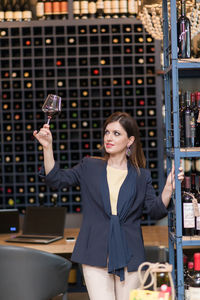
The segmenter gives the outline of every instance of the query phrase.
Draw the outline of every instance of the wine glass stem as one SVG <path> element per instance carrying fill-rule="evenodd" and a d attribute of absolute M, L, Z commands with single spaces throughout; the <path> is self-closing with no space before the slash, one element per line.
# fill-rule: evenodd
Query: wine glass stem
<path fill-rule="evenodd" d="M 51 118 L 51 117 L 48 117 L 47 123 L 49 126 Z"/>

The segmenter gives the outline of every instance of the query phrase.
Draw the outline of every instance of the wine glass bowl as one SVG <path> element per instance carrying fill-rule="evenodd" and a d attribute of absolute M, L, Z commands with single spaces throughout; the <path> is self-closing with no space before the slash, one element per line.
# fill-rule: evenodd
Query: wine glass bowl
<path fill-rule="evenodd" d="M 47 124 L 49 124 L 51 119 L 57 114 L 59 114 L 61 111 L 61 97 L 57 96 L 58 95 L 49 94 L 45 100 L 45 101 L 42 107 L 42 111 L 46 114 L 47 114 L 48 119 Z"/>

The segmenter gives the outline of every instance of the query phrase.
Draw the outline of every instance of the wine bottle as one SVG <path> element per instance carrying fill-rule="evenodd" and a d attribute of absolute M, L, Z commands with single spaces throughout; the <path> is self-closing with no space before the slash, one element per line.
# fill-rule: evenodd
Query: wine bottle
<path fill-rule="evenodd" d="M 196 102 L 196 106 L 198 111 L 198 115 L 196 121 L 196 132 L 195 145 L 196 147 L 200 147 L 200 92 L 196 92 L 195 94 Z"/>
<path fill-rule="evenodd" d="M 13 13 L 12 6 L 12 2 L 11 0 L 7 0 L 7 1 L 4 8 L 5 14 L 4 12 L 5 21 L 13 21 Z"/>
<path fill-rule="evenodd" d="M 52 19 L 52 1 L 50 0 L 44 0 L 44 16 L 46 20 Z"/>
<path fill-rule="evenodd" d="M 111 14 L 112 12 L 111 8 L 112 2 L 111 0 L 104 0 L 104 17 L 107 18 L 111 18 Z"/>
<path fill-rule="evenodd" d="M 191 56 L 191 30 L 190 21 L 186 16 L 185 0 L 181 0 L 181 15 L 178 20 L 177 25 L 177 34 L 178 42 L 177 40 L 178 48 L 178 58 L 190 58 Z"/>
<path fill-rule="evenodd" d="M 0 22 L 3 22 L 5 17 L 4 6 L 2 2 L 4 1 L 0 1 Z"/>
<path fill-rule="evenodd" d="M 111 4 L 112 16 L 114 18 L 119 18 L 119 1 L 117 0 L 112 0 Z"/>
<path fill-rule="evenodd" d="M 127 1 L 125 0 L 119 0 L 119 16 L 122 18 L 126 18 L 128 16 L 128 12 Z"/>
<path fill-rule="evenodd" d="M 89 0 L 88 3 L 88 14 L 89 18 L 95 18 L 96 16 L 96 10 L 97 12 L 96 5 L 96 0 Z"/>
<path fill-rule="evenodd" d="M 60 16 L 62 20 L 67 19 L 68 15 L 68 1 L 66 0 L 61 0 L 60 3 Z"/>
<path fill-rule="evenodd" d="M 192 147 L 194 139 L 195 131 L 194 116 L 191 107 L 191 94 L 188 90 L 185 94 L 185 101 L 186 105 L 184 110 L 183 113 L 183 122 L 184 140 L 184 146 L 187 147 Z"/>
<path fill-rule="evenodd" d="M 180 136 L 180 146 L 183 147 L 184 147 L 184 131 L 183 124 L 184 122 L 183 113 L 185 109 L 185 97 L 183 92 L 181 90 L 179 97 L 179 120 Z"/>
<path fill-rule="evenodd" d="M 160 289 L 163 284 L 164 286 L 164 284 L 168 286 L 170 286 L 169 275 L 168 277 L 168 272 L 159 272 L 157 273 L 156 274 L 157 284 L 157 288 Z M 164 264 L 165 264 L 166 261 L 167 263 L 167 255 L 166 248 L 164 246 L 160 246 L 159 249 L 159 255 L 158 259 L 159 263 Z"/>
<path fill-rule="evenodd" d="M 82 19 L 87 19 L 88 17 L 88 1 L 86 0 L 81 0 L 80 4 L 81 12 L 80 10 L 81 16 Z"/>
<path fill-rule="evenodd" d="M 52 4 L 52 18 L 55 19 L 59 19 L 61 18 L 60 9 L 61 11 L 60 6 L 60 0 L 54 0 Z"/>
<path fill-rule="evenodd" d="M 75 19 L 79 19 L 80 17 L 80 1 L 79 0 L 75 0 L 74 2 L 73 0 L 73 14 Z"/>
<path fill-rule="evenodd" d="M 200 294 L 200 253 L 195 253 L 194 256 L 194 267 L 193 276 L 192 274 L 190 284 L 189 288 L 190 298 L 192 300 L 199 300 Z"/>
<path fill-rule="evenodd" d="M 197 174 L 193 173 L 191 175 L 191 192 L 194 196 L 195 198 L 197 196 L 198 192 L 196 188 L 196 184 L 195 179 L 196 179 L 196 175 Z"/>
<path fill-rule="evenodd" d="M 103 18 L 104 16 L 104 1 L 102 0 L 97 0 L 96 5 L 96 14 L 97 18 Z"/>
<path fill-rule="evenodd" d="M 190 296 L 190 292 L 189 288 L 190 286 L 191 276 L 193 276 L 194 267 L 194 263 L 193 261 L 189 261 L 187 267 L 187 269 L 184 274 L 184 280 L 185 296 L 185 300 L 191 300 Z"/>
<path fill-rule="evenodd" d="M 191 191 L 191 181 L 189 176 L 185 176 L 184 181 L 185 183 L 184 190 L 182 193 L 182 198 L 183 216 L 183 235 L 188 236 L 193 236 L 195 233 L 195 221 L 194 210 L 192 200 L 192 196 L 188 195 Z"/>
<path fill-rule="evenodd" d="M 15 4 L 13 6 L 13 21 L 22 21 L 22 12 L 20 4 L 20 0 L 15 0 Z"/>
<path fill-rule="evenodd" d="M 45 19 L 44 12 L 44 0 L 38 0 L 36 6 L 36 16 L 38 20 L 43 20 Z"/>
<path fill-rule="evenodd" d="M 137 15 L 138 11 L 138 2 L 135 0 L 128 0 L 128 16 L 131 17 L 135 17 Z"/>
<path fill-rule="evenodd" d="M 32 19 L 32 11 L 30 5 L 29 0 L 24 0 L 24 2 L 22 8 L 22 17 L 23 21 L 31 21 Z"/>

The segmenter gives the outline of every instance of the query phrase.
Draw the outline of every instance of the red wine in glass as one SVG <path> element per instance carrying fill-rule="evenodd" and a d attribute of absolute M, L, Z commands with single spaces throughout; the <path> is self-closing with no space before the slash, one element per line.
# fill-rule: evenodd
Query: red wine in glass
<path fill-rule="evenodd" d="M 49 94 L 46 99 L 42 107 L 42 111 L 47 114 L 48 119 L 47 123 L 49 126 L 50 121 L 55 115 L 60 113 L 61 111 L 61 97 L 57 96 L 58 95 Z"/>

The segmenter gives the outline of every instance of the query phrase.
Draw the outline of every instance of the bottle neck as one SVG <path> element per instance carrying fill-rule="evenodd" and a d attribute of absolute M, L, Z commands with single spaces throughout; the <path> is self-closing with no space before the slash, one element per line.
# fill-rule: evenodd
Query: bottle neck
<path fill-rule="evenodd" d="M 185 5 L 185 1 L 182 0 L 181 3 L 181 16 L 185 16 L 186 15 L 185 10 L 186 12 Z"/>

